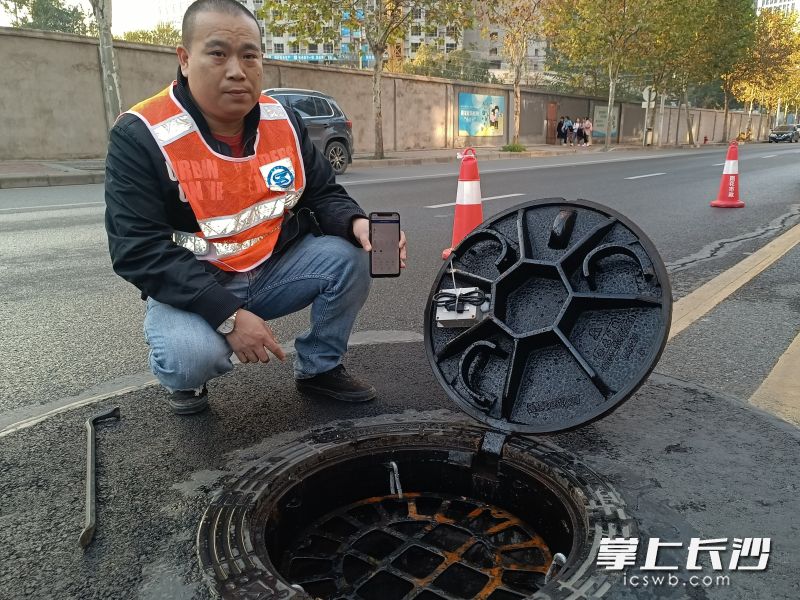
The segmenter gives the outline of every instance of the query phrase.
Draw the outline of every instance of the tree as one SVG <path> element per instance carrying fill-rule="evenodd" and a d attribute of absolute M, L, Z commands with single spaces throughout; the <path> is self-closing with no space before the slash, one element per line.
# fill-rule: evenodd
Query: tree
<path fill-rule="evenodd" d="M 381 79 L 388 49 L 402 39 L 414 14 L 424 14 L 428 27 L 449 26 L 459 35 L 469 21 L 466 11 L 466 4 L 457 0 L 265 0 L 263 7 L 259 11 L 259 16 L 271 23 L 270 28 L 274 33 L 286 32 L 297 37 L 299 41 L 316 41 L 320 39 L 326 26 L 347 27 L 354 33 L 352 37 L 365 40 L 374 58 L 372 85 L 372 97 L 375 137 L 375 158 L 384 158 L 384 148 L 382 122 Z"/>
<path fill-rule="evenodd" d="M 480 20 L 482 33 L 487 37 L 492 29 L 502 29 L 502 55 L 510 65 L 513 79 L 514 107 L 513 144 L 519 144 L 521 104 L 521 82 L 524 72 L 530 42 L 541 34 L 542 27 L 539 9 L 545 0 L 494 0 L 490 2 L 476 2 L 475 7 L 476 16 Z"/>
<path fill-rule="evenodd" d="M 792 57 L 797 56 L 800 48 L 800 39 L 797 28 L 797 20 L 794 14 L 787 14 L 777 10 L 762 10 L 756 19 L 754 35 L 750 47 L 744 56 L 735 66 L 731 74 L 733 81 L 731 87 L 733 93 L 740 101 L 749 103 L 749 116 L 746 129 L 751 130 L 753 105 L 756 101 L 770 109 L 775 106 L 780 96 L 779 87 L 783 85 L 788 73 L 792 72 L 798 63 L 792 61 Z"/>
<path fill-rule="evenodd" d="M 611 127 L 614 112 L 615 92 L 621 74 L 629 68 L 637 65 L 649 46 L 653 25 L 651 19 L 656 0 L 558 0 L 543 4 L 543 13 L 545 20 L 545 30 L 554 48 L 569 61 L 604 68 L 609 78 L 608 97 L 608 124 L 605 139 L 605 149 L 609 150 Z"/>
<path fill-rule="evenodd" d="M 47 30 L 82 35 L 86 35 L 88 31 L 86 20 L 88 15 L 76 6 L 67 6 L 60 0 L 0 0 L 0 5 L 12 18 L 12 27 Z"/>
<path fill-rule="evenodd" d="M 103 85 L 103 93 L 107 127 L 111 129 L 117 117 L 121 112 L 121 95 L 116 58 L 113 46 L 113 40 L 111 32 L 112 18 L 112 0 L 91 0 L 91 3 L 98 29 L 99 37 L 99 56 Z"/>
<path fill-rule="evenodd" d="M 123 34 L 122 38 L 126 41 L 148 44 L 171 46 L 178 46 L 181 42 L 181 32 L 174 27 L 171 23 L 166 23 L 162 22 L 157 24 L 153 30 L 136 30 L 127 32 Z"/>
<path fill-rule="evenodd" d="M 756 35 L 756 16 L 752 0 L 713 0 L 715 18 L 708 23 L 704 34 L 711 43 L 709 66 L 712 76 L 719 78 L 723 95 L 724 118 L 722 138 L 725 142 L 729 139 L 728 117 L 737 65 L 749 59 L 749 53 Z"/>

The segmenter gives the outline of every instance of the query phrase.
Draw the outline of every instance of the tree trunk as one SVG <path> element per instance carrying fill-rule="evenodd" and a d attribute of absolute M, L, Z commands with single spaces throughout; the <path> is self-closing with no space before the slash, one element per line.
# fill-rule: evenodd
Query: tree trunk
<path fill-rule="evenodd" d="M 521 107 L 521 92 L 520 85 L 522 69 L 522 65 L 515 65 L 515 72 L 513 88 L 514 96 L 514 116 L 513 135 L 512 144 L 519 144 L 520 125 Z"/>
<path fill-rule="evenodd" d="M 688 142 L 689 146 L 694 146 L 693 126 L 689 104 L 688 91 L 688 86 L 685 86 L 683 92 L 684 90 L 684 99 L 686 107 L 686 115 L 688 138 Z"/>
<path fill-rule="evenodd" d="M 118 74 L 118 70 L 111 31 L 112 19 L 112 5 L 111 0 L 91 0 L 93 11 L 97 24 L 99 36 L 99 55 L 102 77 L 104 102 L 107 126 L 110 131 L 118 116 L 122 112 L 120 84 Z"/>
<path fill-rule="evenodd" d="M 729 109 L 729 96 L 727 86 L 723 86 L 724 102 L 724 117 L 723 124 L 722 141 L 727 143 L 728 139 L 728 133 L 729 125 L 728 127 Z"/>
<path fill-rule="evenodd" d="M 375 141 L 375 148 L 374 159 L 382 159 L 385 157 L 384 152 L 384 147 L 382 123 L 381 81 L 384 58 L 383 52 L 373 51 L 375 62 L 372 81 L 374 123 Z"/>
<path fill-rule="evenodd" d="M 612 129 L 613 125 L 613 113 L 615 97 L 616 77 L 610 73 L 612 73 L 611 69 L 609 70 L 610 78 L 609 88 L 608 109 L 606 123 L 606 128 L 604 144 L 604 150 L 607 151 L 610 149 Z"/>
<path fill-rule="evenodd" d="M 745 132 L 750 131 L 752 126 L 752 114 L 754 106 L 754 98 L 751 98 L 748 114 L 748 119 L 747 124 L 745 130 Z"/>
<path fill-rule="evenodd" d="M 775 125 L 776 127 L 780 125 L 781 107 L 782 100 L 783 99 L 779 98 L 777 104 L 776 118 Z"/>
<path fill-rule="evenodd" d="M 654 145 L 655 137 L 655 122 L 657 110 L 656 107 L 656 101 L 660 95 L 656 87 L 654 90 L 655 92 L 653 96 L 653 107 L 649 113 L 649 122 L 645 124 L 645 145 L 647 145 L 647 135 L 649 130 L 651 136 L 649 145 Z"/>
<path fill-rule="evenodd" d="M 661 147 L 663 143 L 663 130 L 664 112 L 666 96 L 666 88 L 662 91 L 659 106 L 659 122 L 658 143 L 658 147 Z"/>

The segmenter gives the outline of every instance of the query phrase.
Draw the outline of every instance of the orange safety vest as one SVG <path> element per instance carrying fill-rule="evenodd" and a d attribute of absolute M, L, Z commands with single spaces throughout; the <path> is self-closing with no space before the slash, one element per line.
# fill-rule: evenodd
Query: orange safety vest
<path fill-rule="evenodd" d="M 199 259 L 211 261 L 224 270 L 241 272 L 253 269 L 271 256 L 279 235 L 285 211 L 296 204 L 305 189 L 305 174 L 300 143 L 283 107 L 271 97 L 263 96 L 259 99 L 260 117 L 254 155 L 241 158 L 224 156 L 213 151 L 203 138 L 196 123 L 174 96 L 174 82 L 163 91 L 131 108 L 128 112 L 143 120 L 164 155 L 170 179 L 178 182 L 180 199 L 189 203 L 200 227 L 197 233 L 175 232 L 173 236 L 175 243 L 192 251 Z"/>

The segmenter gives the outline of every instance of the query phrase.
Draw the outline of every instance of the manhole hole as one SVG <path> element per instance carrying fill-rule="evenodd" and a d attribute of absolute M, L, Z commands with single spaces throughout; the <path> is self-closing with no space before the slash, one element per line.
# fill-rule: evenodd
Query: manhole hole
<path fill-rule="evenodd" d="M 605 573 L 594 570 L 594 553 L 602 537 L 635 537 L 637 528 L 616 491 L 587 466 L 553 445 L 517 436 L 504 441 L 481 427 L 462 424 L 401 422 L 369 427 L 334 426 L 313 431 L 260 460 L 231 484 L 205 512 L 197 538 L 202 569 L 214 589 L 224 598 L 317 598 L 335 600 L 443 599 L 516 600 L 522 598 L 595 598 L 611 586 Z M 555 579 L 545 586 L 545 574 L 557 552 L 566 556 L 568 561 Z M 400 486 L 392 494 L 395 467 Z"/>
<path fill-rule="evenodd" d="M 588 201 L 538 200 L 495 215 L 466 237 L 436 278 L 425 315 L 425 349 L 435 376 L 458 407 L 483 425 L 436 422 L 400 422 L 360 427 L 344 424 L 314 430 L 262 459 L 226 487 L 205 513 L 197 536 L 200 564 L 213 589 L 225 598 L 272 600 L 294 598 L 333 600 L 574 600 L 603 597 L 617 573 L 595 570 L 594 561 L 602 537 L 636 537 L 636 526 L 613 488 L 579 460 L 550 443 L 521 435 L 557 431 L 579 426 L 608 413 L 631 396 L 654 367 L 666 342 L 671 314 L 671 293 L 664 265 L 649 239 L 622 215 Z M 471 289 L 471 317 L 440 315 L 432 300 L 460 289 Z"/>
<path fill-rule="evenodd" d="M 294 540 L 284 554 L 281 571 L 290 582 L 300 585 L 306 592 L 324 599 L 337 598 L 358 598 L 382 600 L 402 599 L 426 589 L 443 596 L 477 600 L 504 598 L 521 598 L 541 588 L 552 556 L 547 544 L 530 526 L 508 512 L 479 500 L 442 494 L 407 493 L 362 500 L 323 517 Z"/>

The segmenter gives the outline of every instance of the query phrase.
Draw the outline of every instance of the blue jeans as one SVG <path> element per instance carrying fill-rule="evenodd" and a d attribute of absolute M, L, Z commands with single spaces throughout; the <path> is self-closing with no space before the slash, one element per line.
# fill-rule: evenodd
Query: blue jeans
<path fill-rule="evenodd" d="M 294 369 L 296 378 L 307 378 L 337 367 L 346 351 L 348 340 L 358 312 L 366 301 L 371 281 L 368 264 L 368 253 L 344 239 L 334 236 L 315 237 L 310 233 L 293 244 L 285 251 L 249 272 L 237 273 L 225 288 L 246 302 L 243 307 L 267 321 L 301 310 L 311 304 L 311 328 L 295 339 L 296 355 Z M 200 389 L 209 380 L 232 370 L 232 351 L 224 336 L 217 332 L 198 314 L 178 309 L 149 297 L 144 322 L 145 338 L 150 347 L 149 360 L 151 369 L 161 384 L 170 391 Z"/>

